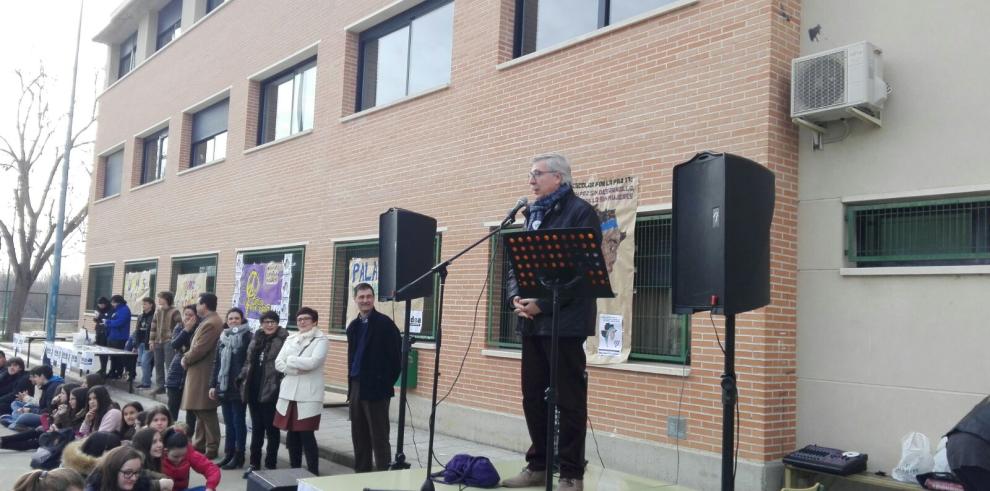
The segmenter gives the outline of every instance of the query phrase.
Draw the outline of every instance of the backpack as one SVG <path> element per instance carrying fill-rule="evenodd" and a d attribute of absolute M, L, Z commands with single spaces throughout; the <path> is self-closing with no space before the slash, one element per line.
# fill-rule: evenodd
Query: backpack
<path fill-rule="evenodd" d="M 469 486 L 487 488 L 493 488 L 498 486 L 500 482 L 500 476 L 492 463 L 487 457 L 479 456 L 475 457 L 467 454 L 457 454 L 447 463 L 443 471 L 433 473 L 430 479 L 445 484 L 463 484 Z"/>

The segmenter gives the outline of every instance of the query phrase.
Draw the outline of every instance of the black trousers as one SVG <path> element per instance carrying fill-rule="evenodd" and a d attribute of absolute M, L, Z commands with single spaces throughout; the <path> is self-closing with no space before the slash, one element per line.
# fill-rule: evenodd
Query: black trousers
<path fill-rule="evenodd" d="M 180 409 L 183 393 L 183 389 L 170 388 L 166 388 L 167 401 L 167 405 L 173 421 L 178 421 L 178 417 Z M 187 411 L 185 421 L 189 428 L 189 435 L 190 437 L 195 433 L 196 417 L 195 413 L 191 411 Z"/>
<path fill-rule="evenodd" d="M 273 469 L 277 464 L 277 457 L 280 444 L 280 431 L 273 424 L 276 411 L 275 407 L 276 403 L 272 402 L 249 402 L 248 407 L 250 411 L 252 424 L 252 432 L 250 446 L 250 464 L 256 468 L 260 468 L 262 447 L 267 439 L 267 445 L 265 455 L 265 466 Z"/>
<path fill-rule="evenodd" d="M 287 431 L 287 440 L 286 445 L 289 452 L 291 468 L 300 468 L 304 452 L 307 464 L 307 470 L 313 474 L 319 476 L 318 449 L 314 431 Z"/>
<path fill-rule="evenodd" d="M 351 380 L 349 415 L 351 422 L 352 441 L 355 458 L 355 465 L 354 469 L 356 473 L 369 472 L 373 470 L 384 471 L 388 469 L 391 458 L 389 409 L 390 399 L 376 400 L 362 400 L 360 396 L 360 383 L 355 379 Z M 374 456 L 374 468 L 372 464 L 372 456 Z"/>
<path fill-rule="evenodd" d="M 560 477 L 583 479 L 585 464 L 585 443 L 587 412 L 587 382 L 585 376 L 586 360 L 583 344 L 586 338 L 560 337 L 558 345 L 558 364 L 556 390 L 560 420 L 558 442 Z M 551 340 L 550 336 L 522 336 L 522 368 L 521 372 L 524 413 L 532 444 L 526 455 L 529 470 L 542 471 L 548 468 L 546 452 L 547 411 L 544 393 L 549 384 Z"/>
<path fill-rule="evenodd" d="M 109 377 L 113 378 L 122 376 L 124 370 L 128 368 L 130 364 L 130 357 L 116 356 L 112 356 L 110 362 L 110 368 Z M 108 340 L 107 346 L 111 348 L 124 349 L 127 340 Z"/>

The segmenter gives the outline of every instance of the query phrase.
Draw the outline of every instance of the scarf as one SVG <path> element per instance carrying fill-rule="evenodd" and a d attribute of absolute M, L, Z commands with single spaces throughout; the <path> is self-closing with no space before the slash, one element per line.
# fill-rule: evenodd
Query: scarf
<path fill-rule="evenodd" d="M 551 193 L 538 199 L 528 207 L 529 211 L 529 217 L 528 230 L 537 230 L 540 226 L 545 217 L 546 213 L 564 196 L 571 191 L 571 185 L 567 183 L 563 183 L 558 189 Z"/>
<path fill-rule="evenodd" d="M 221 393 L 225 392 L 229 389 L 231 363 L 234 353 L 247 349 L 244 345 L 244 336 L 241 334 L 250 328 L 247 324 L 242 324 L 235 327 L 231 327 L 224 331 L 222 335 L 220 358 L 220 368 L 218 374 L 218 388 Z M 235 378 L 238 375 L 234 374 Z"/>

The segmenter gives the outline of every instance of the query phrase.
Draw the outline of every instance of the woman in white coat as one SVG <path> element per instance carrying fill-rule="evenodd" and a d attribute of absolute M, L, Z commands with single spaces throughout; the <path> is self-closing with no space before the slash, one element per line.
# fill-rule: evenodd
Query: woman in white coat
<path fill-rule="evenodd" d="M 318 327 L 318 312 L 308 307 L 302 307 L 296 314 L 298 331 L 287 338 L 275 361 L 275 369 L 285 375 L 281 382 L 274 423 L 277 428 L 288 431 L 286 444 L 290 457 L 290 468 L 301 468 L 302 455 L 305 454 L 308 471 L 319 476 L 318 461 L 318 450 L 314 432 L 318 430 L 324 397 L 324 361 L 327 354 L 329 339 Z"/>

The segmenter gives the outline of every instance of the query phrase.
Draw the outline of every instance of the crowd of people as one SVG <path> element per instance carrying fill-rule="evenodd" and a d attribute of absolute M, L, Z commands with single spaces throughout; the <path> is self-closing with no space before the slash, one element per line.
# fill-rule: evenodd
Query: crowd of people
<path fill-rule="evenodd" d="M 319 314 L 312 308 L 302 307 L 295 313 L 296 331 L 289 333 L 274 310 L 261 314 L 259 326 L 252 331 L 242 310 L 232 307 L 222 319 L 217 312 L 217 297 L 211 293 L 200 294 L 197 303 L 175 308 L 173 292 L 161 291 L 154 300 L 145 298 L 131 331 L 131 311 L 122 295 L 98 299 L 94 321 L 96 344 L 130 350 L 138 355 L 134 363 L 102 359 L 100 371 L 87 375 L 81 384 L 70 383 L 53 374 L 51 366 L 39 365 L 26 372 L 23 358 L 0 359 L 0 423 L 17 432 L 0 438 L 0 449 L 35 450 L 31 466 L 40 469 L 21 476 L 14 487 L 16 491 L 71 490 L 187 490 L 191 471 L 203 475 L 207 485 L 194 489 L 216 490 L 223 469 L 276 469 L 281 430 L 285 431 L 290 467 L 301 467 L 305 456 L 307 471 L 319 476 L 318 452 L 315 433 L 319 428 L 324 398 L 324 366 L 330 339 L 319 327 Z M 357 472 L 388 469 L 390 457 L 388 406 L 401 365 L 401 337 L 392 319 L 374 310 L 374 292 L 370 284 L 359 284 L 354 291 L 360 314 L 347 327 L 350 414 Z M 166 395 L 167 404 L 146 408 L 139 402 L 115 402 L 103 381 L 127 376 L 137 379 L 137 365 L 142 368 L 140 388 Z M 222 457 L 218 407 L 226 429 Z M 251 411 L 251 438 L 248 446 L 247 411 Z M 184 410 L 184 421 L 175 421 Z"/>

